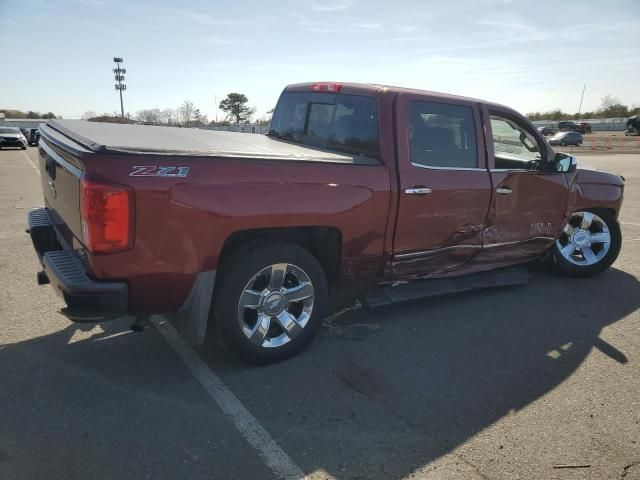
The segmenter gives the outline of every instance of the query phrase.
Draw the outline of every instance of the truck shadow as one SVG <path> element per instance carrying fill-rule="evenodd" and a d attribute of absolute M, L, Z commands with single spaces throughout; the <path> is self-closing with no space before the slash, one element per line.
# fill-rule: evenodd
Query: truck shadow
<path fill-rule="evenodd" d="M 301 468 L 307 473 L 324 471 L 338 478 L 402 478 L 441 457 L 513 411 L 520 410 L 545 395 L 572 375 L 594 348 L 605 354 L 611 369 L 628 368 L 628 354 L 599 337 L 602 330 L 640 308 L 640 282 L 631 275 L 613 268 L 596 278 L 580 280 L 561 278 L 537 267 L 531 283 L 525 287 L 486 291 L 372 310 L 352 306 L 329 317 L 316 341 L 304 353 L 283 363 L 262 367 L 245 366 L 221 348 L 200 350 L 203 358 Z M 3 412 L 0 434 L 0 478 L 189 478 L 243 476 L 238 466 L 252 456 L 237 448 L 250 448 L 239 439 L 237 445 L 228 437 L 239 436 L 153 328 L 141 335 L 127 333 L 130 322 L 124 320 L 102 325 L 103 330 L 73 324 L 52 334 L 0 347 L 0 402 Z"/>
<path fill-rule="evenodd" d="M 403 478 L 447 453 L 504 416 L 521 409 L 545 395 L 573 374 L 594 348 L 606 355 L 611 369 L 625 368 L 629 360 L 624 352 L 599 337 L 602 330 L 640 308 L 640 284 L 635 277 L 614 268 L 592 279 L 566 279 L 536 265 L 529 286 L 483 291 L 373 310 L 351 307 L 325 324 L 322 334 L 307 352 L 283 364 L 247 369 L 225 355 L 210 359 L 227 383 L 250 403 L 249 408 L 288 452 L 308 452 L 294 457 L 309 472 L 324 470 L 339 478 Z M 234 381 L 240 368 L 243 372 L 241 381 Z"/>

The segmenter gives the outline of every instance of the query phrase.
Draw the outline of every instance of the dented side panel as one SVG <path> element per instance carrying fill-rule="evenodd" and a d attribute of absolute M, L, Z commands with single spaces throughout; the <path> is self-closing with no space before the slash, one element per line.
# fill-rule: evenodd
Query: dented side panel
<path fill-rule="evenodd" d="M 460 268 L 482 247 L 482 231 L 491 199 L 491 184 L 486 164 L 484 138 L 477 104 L 458 100 L 457 105 L 469 107 L 474 116 L 477 145 L 477 162 L 474 168 L 434 168 L 411 163 L 410 136 L 412 132 L 410 123 L 409 103 L 415 101 L 441 102 L 443 100 L 426 95 L 400 94 L 397 101 L 398 165 L 400 192 L 394 239 L 394 252 L 391 277 L 438 275 Z M 417 187 L 426 187 L 430 192 L 421 196 L 407 192 Z"/>
<path fill-rule="evenodd" d="M 556 237 L 562 231 L 562 222 L 568 194 L 567 181 L 564 173 L 549 174 L 532 171 L 528 172 L 491 172 L 494 188 L 491 207 L 484 235 L 485 245 L 489 245 L 503 242 L 520 241 L 542 236 Z M 512 193 L 504 195 L 496 192 L 502 188 L 508 188 Z"/>

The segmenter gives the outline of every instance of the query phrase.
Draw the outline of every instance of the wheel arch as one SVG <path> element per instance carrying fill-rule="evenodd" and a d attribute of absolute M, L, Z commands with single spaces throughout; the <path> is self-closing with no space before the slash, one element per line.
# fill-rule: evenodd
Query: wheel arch
<path fill-rule="evenodd" d="M 597 209 L 608 212 L 617 220 L 622 205 L 624 186 L 624 181 L 620 179 L 622 178 L 600 172 L 583 171 L 578 172 L 574 178 L 570 188 L 570 193 L 565 215 L 567 219 L 572 213 L 583 210 L 592 210 Z"/>
<path fill-rule="evenodd" d="M 248 248 L 253 244 L 258 245 L 267 242 L 272 243 L 281 242 L 294 243 L 306 249 L 319 261 L 325 272 L 329 286 L 333 288 L 338 282 L 342 261 L 342 233 L 338 228 L 331 226 L 301 226 L 297 227 L 281 227 L 263 228 L 242 230 L 234 232 L 225 239 L 218 259 L 218 277 L 222 278 L 227 260 L 233 257 L 235 252 L 242 248 Z"/>

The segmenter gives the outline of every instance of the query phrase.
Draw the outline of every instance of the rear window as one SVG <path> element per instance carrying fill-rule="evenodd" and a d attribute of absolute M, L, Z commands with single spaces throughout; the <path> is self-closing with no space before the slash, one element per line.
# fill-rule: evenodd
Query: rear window
<path fill-rule="evenodd" d="M 21 131 L 17 128 L 7 127 L 0 127 L 0 133 L 9 134 L 21 133 L 19 132 Z"/>
<path fill-rule="evenodd" d="M 281 95 L 270 125 L 269 135 L 286 140 L 350 154 L 377 158 L 379 154 L 378 137 L 378 120 L 376 100 L 374 97 L 339 94 L 307 92 L 286 92 Z"/>

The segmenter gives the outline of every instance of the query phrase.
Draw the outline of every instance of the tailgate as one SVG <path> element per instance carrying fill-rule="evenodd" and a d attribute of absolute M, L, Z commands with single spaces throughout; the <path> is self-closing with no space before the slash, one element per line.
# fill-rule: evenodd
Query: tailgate
<path fill-rule="evenodd" d="M 42 135 L 39 145 L 39 164 L 42 187 L 45 203 L 59 232 L 70 246 L 74 245 L 73 237 L 79 240 L 82 238 L 80 207 L 80 178 L 83 172 L 83 163 L 81 159 L 82 147 L 66 143 L 72 141 L 46 126 L 41 126 Z"/>

